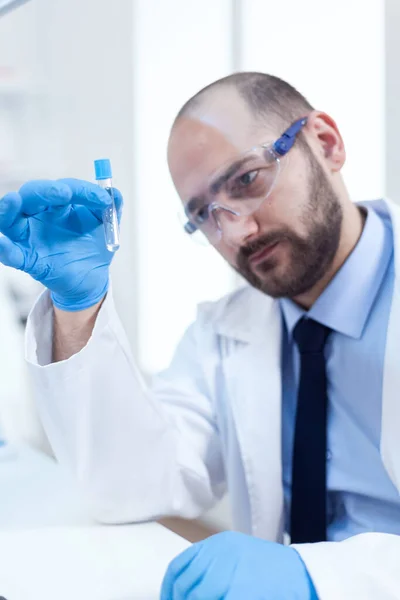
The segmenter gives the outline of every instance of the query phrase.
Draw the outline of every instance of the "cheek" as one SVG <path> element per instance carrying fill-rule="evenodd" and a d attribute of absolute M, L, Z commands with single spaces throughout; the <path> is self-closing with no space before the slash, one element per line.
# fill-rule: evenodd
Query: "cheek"
<path fill-rule="evenodd" d="M 266 232 L 276 230 L 282 228 L 286 228 L 301 235 L 306 233 L 306 228 L 304 222 L 304 216 L 307 212 L 309 201 L 309 187 L 307 182 L 304 177 L 300 175 L 293 174 L 285 178 L 282 178 L 277 184 L 270 196 L 257 212 L 257 218 L 262 232 Z"/>
<path fill-rule="evenodd" d="M 222 239 L 219 243 L 214 245 L 215 250 L 228 262 L 231 266 L 236 267 L 237 261 L 236 259 L 237 255 L 237 250 L 231 246 L 225 243 Z"/>

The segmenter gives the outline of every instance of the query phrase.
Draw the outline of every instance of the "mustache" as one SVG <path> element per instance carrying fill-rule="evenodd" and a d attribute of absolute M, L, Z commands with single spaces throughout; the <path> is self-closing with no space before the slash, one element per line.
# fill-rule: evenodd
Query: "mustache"
<path fill-rule="evenodd" d="M 259 237 L 246 245 L 241 247 L 238 254 L 240 259 L 245 260 L 249 259 L 252 255 L 262 250 L 267 247 L 272 245 L 280 241 L 293 239 L 289 232 L 285 231 L 278 231 L 276 232 L 272 232 Z"/>

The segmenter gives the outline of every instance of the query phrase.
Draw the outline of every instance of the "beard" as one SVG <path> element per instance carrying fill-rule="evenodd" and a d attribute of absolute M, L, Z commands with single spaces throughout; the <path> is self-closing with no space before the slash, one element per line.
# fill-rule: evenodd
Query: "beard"
<path fill-rule="evenodd" d="M 339 244 L 343 217 L 342 209 L 337 195 L 322 168 L 308 148 L 308 162 L 310 167 L 309 200 L 301 220 L 307 228 L 307 233 L 306 237 L 301 237 L 288 228 L 283 228 L 260 237 L 253 242 L 241 248 L 238 253 L 236 270 L 254 287 L 274 298 L 293 298 L 309 291 L 321 280 L 332 263 L 337 252 Z M 250 260 L 250 256 L 277 242 L 281 242 L 288 250 L 289 255 L 288 266 L 282 271 L 277 258 L 273 255 L 257 264 L 257 274 L 252 266 Z"/>

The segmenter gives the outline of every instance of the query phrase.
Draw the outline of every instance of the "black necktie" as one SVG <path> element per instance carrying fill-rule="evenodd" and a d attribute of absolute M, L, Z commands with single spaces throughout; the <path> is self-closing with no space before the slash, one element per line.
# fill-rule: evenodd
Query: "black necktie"
<path fill-rule="evenodd" d="M 291 543 L 307 543 L 326 541 L 326 465 L 327 435 L 327 411 L 328 405 L 326 371 L 324 352 L 325 343 L 331 330 L 311 319 L 303 318 L 296 325 L 293 335 L 299 349 L 301 362 L 292 463 L 291 520 Z"/>

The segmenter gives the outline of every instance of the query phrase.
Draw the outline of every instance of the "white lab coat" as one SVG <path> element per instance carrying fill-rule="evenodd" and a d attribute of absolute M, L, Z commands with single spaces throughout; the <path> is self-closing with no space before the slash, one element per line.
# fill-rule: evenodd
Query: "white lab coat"
<path fill-rule="evenodd" d="M 109 295 L 101 310 L 92 337 L 85 348 L 67 361 L 45 366 L 50 359 L 51 337 L 51 305 L 47 296 L 42 297 L 30 318 L 27 334 L 27 355 L 35 382 L 38 405 L 47 432 L 58 459 L 71 465 L 99 520 L 112 523 L 144 520 L 170 514 L 193 518 L 208 510 L 229 488 L 235 528 L 271 540 L 282 540 L 283 502 L 281 456 L 281 374 L 280 369 L 281 321 L 278 303 L 257 291 L 247 287 L 218 302 L 201 306 L 196 321 L 189 329 L 180 344 L 169 369 L 158 377 L 151 391 L 143 382 L 132 358 L 126 338 Z M 400 598 L 400 537 L 368 532 L 344 542 L 296 546 L 313 578 L 321 600 L 386 600 Z M 391 203 L 380 202 L 376 205 L 382 212 L 391 212 L 396 243 L 396 278 L 387 342 L 383 396 L 382 454 L 385 466 L 394 484 L 400 489 L 400 210 Z"/>

